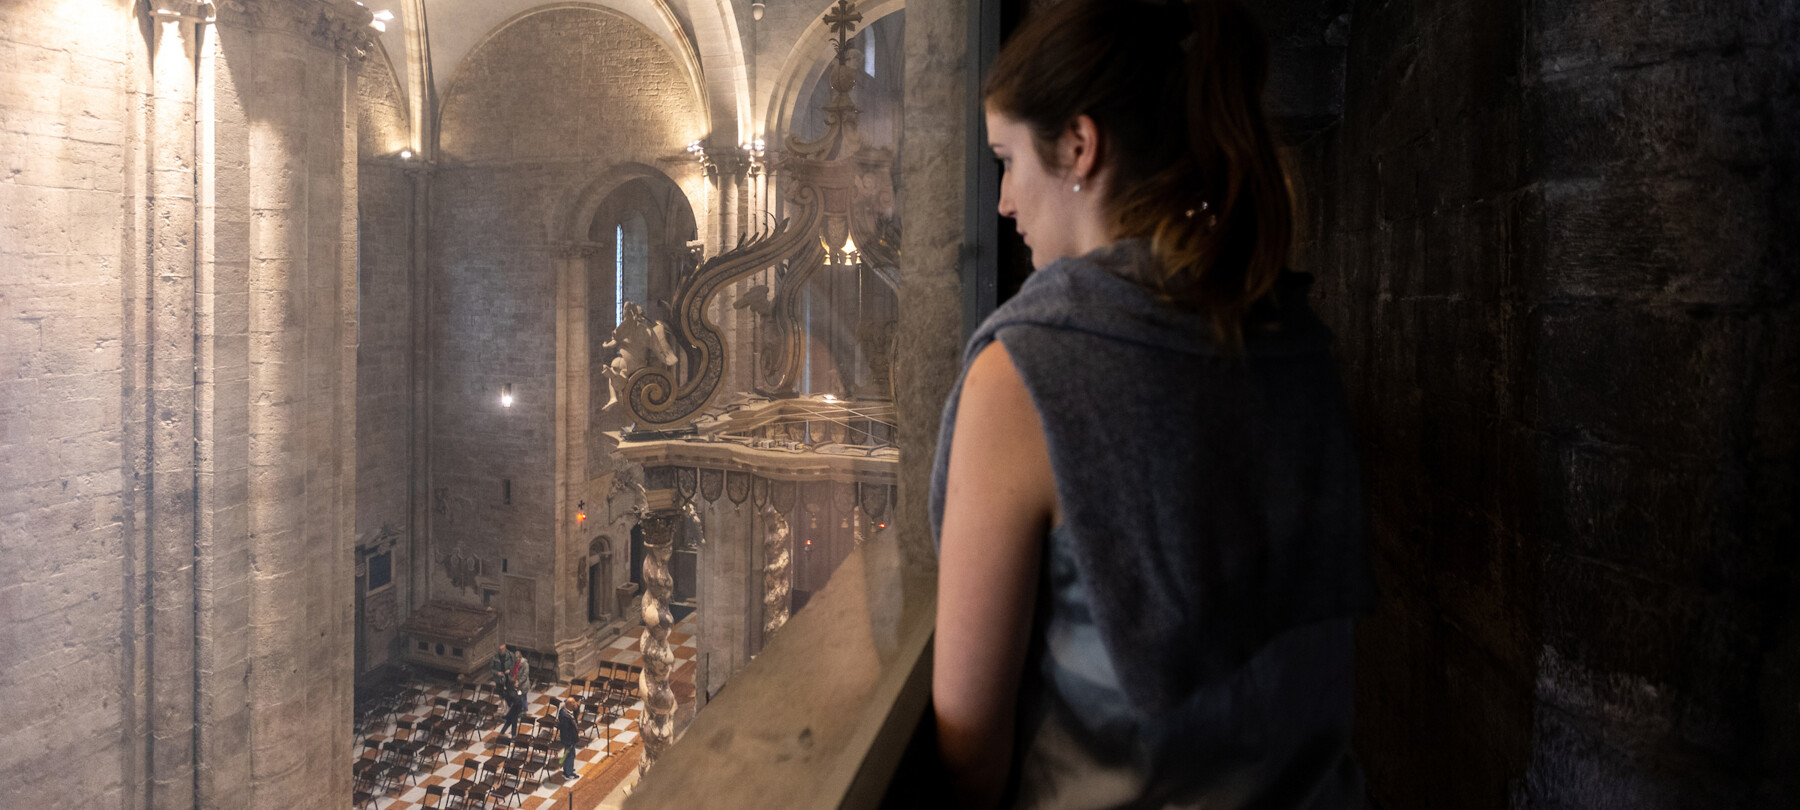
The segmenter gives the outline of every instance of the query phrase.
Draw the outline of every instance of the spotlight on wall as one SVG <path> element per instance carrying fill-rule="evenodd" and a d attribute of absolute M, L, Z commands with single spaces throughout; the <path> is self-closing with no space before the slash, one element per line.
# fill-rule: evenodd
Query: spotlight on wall
<path fill-rule="evenodd" d="M 385 33 L 387 29 L 387 22 L 394 20 L 393 12 L 386 10 L 374 12 L 373 18 L 369 25 L 380 33 Z"/>
<path fill-rule="evenodd" d="M 503 407 L 510 408 L 514 402 L 513 388 L 511 384 L 503 384 L 501 387 L 500 402 Z"/>
<path fill-rule="evenodd" d="M 399 157 L 404 160 L 408 160 L 412 159 L 414 153 L 409 149 L 404 149 L 399 152 Z"/>

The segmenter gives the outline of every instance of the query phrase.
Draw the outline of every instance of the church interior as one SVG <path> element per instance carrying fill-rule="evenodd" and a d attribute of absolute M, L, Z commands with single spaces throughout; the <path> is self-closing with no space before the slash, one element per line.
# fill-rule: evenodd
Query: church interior
<path fill-rule="evenodd" d="M 981 133 L 980 81 L 1001 40 L 1047 0 L 3 0 L 0 15 L 0 808 L 918 807 L 936 561 L 925 505 L 939 419 L 969 333 L 1030 272 L 1027 250 L 995 210 L 998 169 Z M 1379 601 L 1357 624 L 1354 748 L 1373 808 L 1797 808 L 1800 795 L 1800 4 L 1686 0 L 1247 0 L 1273 43 L 1268 98 L 1299 205 L 1294 268 L 1314 275 L 1359 436 Z M 580 706 L 579 782 L 558 772 L 554 704 Z M 512 733 L 503 723 L 502 646 L 519 654 L 525 718 Z"/>

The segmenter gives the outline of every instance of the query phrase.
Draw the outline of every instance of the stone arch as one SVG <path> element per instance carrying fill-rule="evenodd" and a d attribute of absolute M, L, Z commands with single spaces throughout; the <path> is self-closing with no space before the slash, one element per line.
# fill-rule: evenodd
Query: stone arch
<path fill-rule="evenodd" d="M 785 58 L 769 95 L 761 123 L 763 133 L 788 133 L 794 109 L 823 73 L 831 57 L 831 32 L 824 22 L 823 10 L 802 33 Z M 857 8 L 863 18 L 858 30 L 905 8 L 905 0 L 878 0 Z"/>
<path fill-rule="evenodd" d="M 616 428 L 603 408 L 612 398 L 614 378 L 606 372 L 616 353 L 607 348 L 625 300 L 638 304 L 649 318 L 666 322 L 672 318 L 663 303 L 672 300 L 682 275 L 688 268 L 688 244 L 698 234 L 696 214 L 680 187 L 666 176 L 655 172 L 633 176 L 610 186 L 606 195 L 589 206 L 584 204 L 581 218 L 587 222 L 581 241 L 591 245 L 594 259 L 587 267 L 588 369 L 589 403 L 588 431 Z M 607 467 L 599 454 L 589 456 L 589 476 L 601 475 Z"/>
<path fill-rule="evenodd" d="M 562 243 L 580 243 L 589 241 L 596 215 L 604 202 L 622 186 L 635 180 L 645 179 L 654 182 L 667 182 L 682 192 L 688 207 L 698 222 L 704 207 L 696 203 L 696 195 L 691 192 L 689 184 L 682 181 L 690 179 L 674 177 L 652 166 L 637 162 L 621 162 L 608 167 L 592 180 L 577 189 L 564 200 L 550 209 L 550 219 L 545 224 L 550 241 Z"/>
<path fill-rule="evenodd" d="M 359 159 L 395 155 L 412 144 L 410 114 L 391 59 L 384 45 L 377 39 L 369 56 L 362 64 L 357 76 L 357 142 Z"/>
<path fill-rule="evenodd" d="M 686 144 L 703 135 L 710 126 L 705 96 L 691 59 L 642 21 L 611 7 L 588 3 L 555 3 L 520 12 L 488 32 L 457 65 L 437 111 L 436 127 L 439 159 L 451 162 L 585 158 L 650 160 L 679 154 Z M 532 126 L 518 126 L 520 120 L 531 120 Z"/>
<path fill-rule="evenodd" d="M 522 8 L 527 3 L 516 1 L 469 3 L 454 8 L 458 14 L 475 14 L 488 23 L 472 41 L 466 32 L 449 30 L 441 32 L 445 41 L 432 46 L 440 65 L 448 67 L 448 77 L 437 85 L 439 99 L 449 99 L 469 58 L 508 28 L 533 15 L 574 8 L 607 11 L 632 19 L 662 42 L 676 57 L 686 81 L 700 103 L 701 131 L 710 130 L 709 85 L 695 41 L 687 35 L 684 25 L 665 0 L 593 0 L 589 2 L 554 2 Z M 441 119 L 442 104 L 437 112 Z"/>

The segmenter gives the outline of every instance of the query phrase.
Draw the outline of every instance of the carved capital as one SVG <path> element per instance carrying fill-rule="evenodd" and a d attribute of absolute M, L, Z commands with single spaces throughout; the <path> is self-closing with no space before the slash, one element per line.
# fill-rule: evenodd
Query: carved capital
<path fill-rule="evenodd" d="M 655 548 L 672 547 L 675 527 L 680 517 L 680 511 L 675 509 L 659 509 L 646 513 L 641 519 L 646 548 Z"/>
<path fill-rule="evenodd" d="M 374 16 L 371 10 L 350 0 L 222 0 L 219 7 L 219 20 L 222 24 L 247 29 L 279 32 L 306 38 L 315 44 L 332 49 L 356 62 L 365 58 L 374 47 L 376 32 L 370 26 Z"/>

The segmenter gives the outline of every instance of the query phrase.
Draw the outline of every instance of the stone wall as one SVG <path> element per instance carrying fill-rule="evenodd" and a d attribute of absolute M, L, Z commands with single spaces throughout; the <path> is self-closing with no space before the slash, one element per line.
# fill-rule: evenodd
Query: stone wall
<path fill-rule="evenodd" d="M 415 377 L 414 260 L 415 189 L 423 172 L 395 154 L 410 142 L 405 106 L 384 55 L 377 51 L 365 61 L 358 83 L 358 300 L 356 462 L 356 543 L 365 544 L 389 530 L 400 535 L 393 553 L 394 593 L 365 598 L 359 660 L 361 672 L 399 659 L 398 626 L 410 613 L 413 577 L 412 466 L 419 429 L 413 415 Z"/>
<path fill-rule="evenodd" d="M 142 257 L 128 254 L 126 245 L 142 238 L 143 222 L 132 214 L 144 179 L 137 143 L 147 49 L 126 1 L 42 2 L 0 4 L 0 183 L 0 651 L 0 678 L 6 697 L 0 709 L 0 806 L 119 807 L 142 796 L 144 696 L 121 672 L 141 676 L 147 652 L 138 637 L 143 615 L 143 579 L 134 572 L 142 557 L 129 489 L 135 468 L 126 467 L 127 430 L 142 441 L 142 402 L 129 413 L 123 393 L 139 368 L 127 365 L 126 342 L 141 343 L 125 321 L 129 284 L 142 283 Z"/>
<path fill-rule="evenodd" d="M 351 536 L 354 528 L 355 124 L 349 117 L 364 12 L 345 0 L 226 4 L 216 24 L 124 3 L 13 3 L 4 12 L 6 89 L 0 104 L 9 170 L 0 180 L 8 365 L 6 394 L 4 515 L 7 717 L 1 806 L 334 807 L 349 795 Z"/>
<path fill-rule="evenodd" d="M 586 429 L 588 385 L 586 315 L 561 308 L 585 305 L 590 248 L 568 253 L 570 244 L 585 244 L 584 199 L 596 206 L 613 184 L 655 170 L 671 176 L 694 201 L 702 181 L 684 147 L 703 134 L 704 114 L 666 44 L 630 18 L 598 8 L 559 8 L 531 14 L 495 33 L 459 67 L 444 101 L 440 122 L 442 164 L 433 178 L 430 242 L 433 520 L 430 586 L 433 597 L 477 603 L 491 590 L 493 603 L 512 615 L 502 623 L 508 641 L 547 652 L 586 633 L 586 610 L 576 586 L 586 567 L 588 538 L 572 527 L 575 503 L 587 497 Z M 441 560 L 455 552 L 483 558 L 484 574 L 467 587 L 450 582 Z M 498 407 L 500 385 L 512 384 L 518 401 L 509 410 Z M 504 504 L 502 479 L 512 480 L 512 504 Z M 624 556 L 612 568 L 624 572 Z M 613 553 L 629 554 L 621 542 Z"/>
<path fill-rule="evenodd" d="M 1300 265 L 1319 274 L 1318 305 L 1340 335 L 1339 352 L 1362 435 L 1382 603 L 1359 628 L 1357 750 L 1383 807 L 1776 807 L 1795 801 L 1797 642 L 1794 551 L 1795 421 L 1800 395 L 1794 303 L 1796 124 L 1797 15 L 1791 7 L 1739 3 L 1650 6 L 1606 0 L 1567 0 L 1521 10 L 1511 2 L 1358 4 L 1351 26 L 1342 123 L 1297 151 L 1307 212 Z"/>

